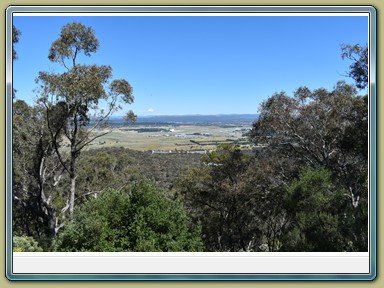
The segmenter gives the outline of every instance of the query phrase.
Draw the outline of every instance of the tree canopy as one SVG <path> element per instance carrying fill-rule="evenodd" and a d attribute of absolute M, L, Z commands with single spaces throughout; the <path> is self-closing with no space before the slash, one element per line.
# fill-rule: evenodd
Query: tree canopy
<path fill-rule="evenodd" d="M 75 209 L 74 217 L 63 229 L 56 241 L 57 251 L 132 251 L 151 252 L 160 251 L 164 252 L 181 251 L 202 251 L 203 247 L 200 234 L 200 227 L 192 225 L 180 202 L 168 199 L 161 190 L 146 180 L 142 180 L 133 186 L 131 191 L 108 190 L 96 198 L 88 201 Z"/>

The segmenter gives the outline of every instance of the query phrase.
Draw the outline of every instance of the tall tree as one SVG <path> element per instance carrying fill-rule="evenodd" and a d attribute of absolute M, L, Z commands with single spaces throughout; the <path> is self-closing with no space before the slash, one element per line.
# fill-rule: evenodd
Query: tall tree
<path fill-rule="evenodd" d="M 255 216 L 254 212 L 257 205 L 254 195 L 254 191 L 248 186 L 246 171 L 250 163 L 250 157 L 241 152 L 238 145 L 232 145 L 224 144 L 218 146 L 216 151 L 212 151 L 202 158 L 203 168 L 194 168 L 187 174 L 182 176 L 176 184 L 183 197 L 187 209 L 195 221 L 201 221 L 202 225 L 205 245 L 207 251 L 253 251 L 258 243 L 261 236 L 260 224 Z"/>
<path fill-rule="evenodd" d="M 348 188 L 351 202 L 356 208 L 359 204 L 360 193 L 364 193 L 364 181 L 360 181 L 360 177 L 366 177 L 367 158 L 365 157 L 367 149 L 367 119 L 365 115 L 367 108 L 363 97 L 357 96 L 356 88 L 341 81 L 330 91 L 321 88 L 311 91 L 305 87 L 298 88 L 291 98 L 283 92 L 275 94 L 262 103 L 259 119 L 254 124 L 249 136 L 255 143 L 266 143 L 273 146 L 286 147 L 283 151 L 287 156 L 296 158 L 313 168 L 323 167 L 334 172 L 335 178 L 339 177 Z M 351 135 L 357 135 L 362 140 L 355 143 L 347 143 L 350 138 L 357 137 Z"/>
<path fill-rule="evenodd" d="M 334 191 L 344 191 L 342 202 L 347 204 L 338 207 L 344 212 L 343 217 L 334 217 L 330 221 L 340 220 L 345 225 L 337 224 L 339 228 L 349 230 L 344 235 L 353 235 L 353 250 L 364 251 L 367 246 L 368 219 L 367 214 L 368 188 L 367 190 L 368 168 L 368 101 L 366 96 L 359 96 L 353 85 L 348 85 L 344 82 L 338 82 L 332 91 L 317 89 L 312 91 L 305 87 L 298 88 L 292 98 L 283 92 L 275 94 L 262 103 L 259 118 L 253 125 L 250 135 L 252 142 L 266 144 L 279 153 L 279 157 L 283 158 L 288 157 L 304 164 L 303 166 L 313 169 L 325 169 L 331 172 L 331 178 Z"/>
<path fill-rule="evenodd" d="M 59 212 L 65 205 L 59 207 L 53 203 L 58 192 L 57 187 L 62 177 L 63 172 L 55 154 L 53 145 L 47 127 L 46 114 L 43 108 L 38 106 L 31 107 L 21 100 L 16 100 L 13 105 L 13 174 L 13 208 L 14 230 L 15 234 L 33 236 L 42 243 L 48 234 L 52 239 L 61 227 L 62 220 Z M 56 145 L 60 145 L 60 136 L 58 136 Z"/>
<path fill-rule="evenodd" d="M 109 118 L 113 113 L 121 108 L 119 101 L 130 104 L 134 101 L 133 90 L 130 84 L 124 79 L 112 80 L 112 68 L 107 65 L 81 65 L 77 63 L 78 57 L 82 52 L 86 57 L 97 51 L 99 42 L 91 28 L 77 22 L 73 22 L 62 27 L 60 36 L 50 47 L 48 58 L 53 62 L 60 63 L 66 71 L 60 74 L 45 72 L 40 72 L 36 82 L 40 84 L 39 91 L 41 95 L 39 102 L 43 104 L 46 110 L 49 131 L 60 163 L 69 176 L 70 180 L 70 191 L 68 199 L 69 213 L 73 214 L 75 201 L 77 172 L 76 167 L 76 161 L 82 149 L 95 139 L 107 133 L 94 135 L 94 130 L 107 122 Z M 69 142 L 69 157 L 66 157 L 57 145 L 58 136 L 61 132 Z M 105 102 L 106 109 L 101 109 L 100 102 Z"/>

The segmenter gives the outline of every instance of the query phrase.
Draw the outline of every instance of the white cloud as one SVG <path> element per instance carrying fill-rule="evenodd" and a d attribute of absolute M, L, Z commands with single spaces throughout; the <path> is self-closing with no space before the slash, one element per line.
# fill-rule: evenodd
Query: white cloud
<path fill-rule="evenodd" d="M 150 108 L 146 111 L 152 113 L 156 111 L 154 110 L 156 109 Z"/>

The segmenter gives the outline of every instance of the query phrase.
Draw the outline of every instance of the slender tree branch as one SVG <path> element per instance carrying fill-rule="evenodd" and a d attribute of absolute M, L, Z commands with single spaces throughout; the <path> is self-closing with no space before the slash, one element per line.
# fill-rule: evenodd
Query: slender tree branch
<path fill-rule="evenodd" d="M 90 140 L 86 142 L 78 148 L 77 147 L 76 153 L 82 150 L 83 148 L 96 139 L 108 134 L 110 133 L 108 132 L 104 132 L 106 133 L 103 133 L 94 137 Z"/>
<path fill-rule="evenodd" d="M 47 124 L 49 132 L 50 130 L 51 137 L 53 140 L 53 145 L 55 149 L 55 151 L 58 156 L 58 158 L 64 169 L 70 174 L 70 172 L 66 165 L 62 159 L 61 154 L 59 151 L 57 143 L 57 140 L 58 132 L 54 135 L 53 131 L 52 131 L 49 119 L 49 108 L 44 101 L 43 104 L 46 108 Z"/>

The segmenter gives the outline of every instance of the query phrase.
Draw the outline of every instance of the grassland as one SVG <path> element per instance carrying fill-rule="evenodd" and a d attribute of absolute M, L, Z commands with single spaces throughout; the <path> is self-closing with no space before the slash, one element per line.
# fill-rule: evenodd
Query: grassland
<path fill-rule="evenodd" d="M 234 125 L 222 124 L 211 124 L 207 125 L 179 125 L 171 126 L 167 125 L 154 127 L 146 125 L 140 125 L 120 127 L 116 127 L 109 130 L 103 130 L 93 131 L 94 135 L 100 135 L 108 131 L 109 133 L 98 138 L 89 145 L 88 149 L 104 147 L 122 147 L 140 151 L 157 150 L 182 150 L 186 151 L 195 150 L 209 150 L 214 149 L 217 144 L 224 143 L 239 143 L 243 148 L 247 148 L 249 144 L 245 135 L 250 128 L 250 124 L 238 124 Z"/>

